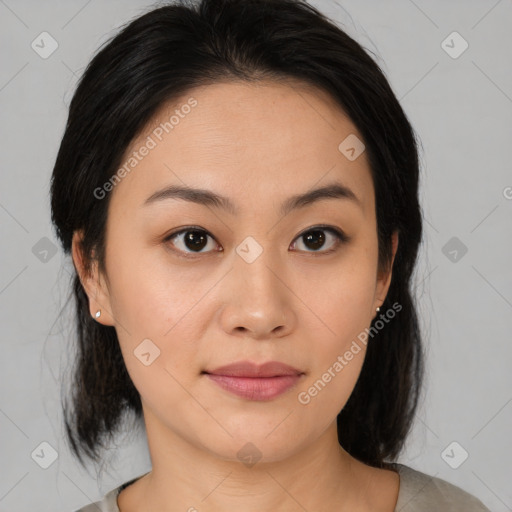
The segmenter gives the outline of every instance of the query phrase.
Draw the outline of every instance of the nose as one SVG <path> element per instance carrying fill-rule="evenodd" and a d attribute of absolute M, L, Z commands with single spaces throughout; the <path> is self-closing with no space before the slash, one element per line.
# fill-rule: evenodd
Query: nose
<path fill-rule="evenodd" d="M 252 263 L 237 255 L 234 259 L 234 266 L 224 280 L 224 302 L 221 314 L 221 324 L 223 329 L 227 334 L 258 339 L 279 338 L 287 335 L 295 329 L 296 315 L 292 302 L 297 299 L 286 280 L 286 274 L 270 254 L 264 250 Z"/>

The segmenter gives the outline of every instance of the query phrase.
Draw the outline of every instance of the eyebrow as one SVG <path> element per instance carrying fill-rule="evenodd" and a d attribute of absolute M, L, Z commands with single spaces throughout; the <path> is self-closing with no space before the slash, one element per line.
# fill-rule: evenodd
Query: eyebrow
<path fill-rule="evenodd" d="M 171 185 L 154 193 L 144 201 L 144 206 L 168 199 L 177 199 L 226 210 L 235 216 L 239 211 L 233 202 L 228 198 L 209 190 L 185 186 Z M 326 199 L 346 199 L 357 205 L 363 210 L 362 202 L 349 187 L 340 183 L 337 182 L 300 194 L 295 195 L 290 197 L 283 202 L 280 209 L 280 214 L 284 216 L 292 211 L 306 206 L 318 201 Z"/>

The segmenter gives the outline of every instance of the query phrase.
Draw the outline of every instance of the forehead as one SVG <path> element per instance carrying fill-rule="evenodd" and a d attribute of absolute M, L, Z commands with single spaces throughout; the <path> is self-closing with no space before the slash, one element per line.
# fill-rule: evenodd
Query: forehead
<path fill-rule="evenodd" d="M 350 136 L 363 140 L 357 129 L 338 104 L 324 91 L 296 82 L 285 83 L 267 82 L 250 83 L 240 82 L 223 82 L 192 89 L 177 100 L 164 104 L 127 149 L 122 163 L 127 171 L 121 182 L 114 188 L 112 202 L 120 200 L 140 205 L 159 188 L 169 185 L 177 185 L 206 188 L 241 200 L 235 202 L 242 210 L 245 206 L 267 208 L 272 202 L 337 180 L 350 188 L 362 201 L 366 215 L 373 210 L 373 185 L 365 151 L 352 161 L 340 150 L 340 144 Z"/>

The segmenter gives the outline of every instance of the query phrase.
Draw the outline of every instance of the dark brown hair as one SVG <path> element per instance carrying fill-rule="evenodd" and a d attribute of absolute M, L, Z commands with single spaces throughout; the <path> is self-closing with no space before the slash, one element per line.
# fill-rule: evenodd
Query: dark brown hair
<path fill-rule="evenodd" d="M 388 267 L 392 257 L 391 235 L 396 229 L 400 237 L 389 290 L 381 311 L 399 303 L 402 310 L 370 339 L 360 377 L 346 405 L 338 416 L 338 441 L 353 456 L 370 465 L 383 467 L 385 459 L 394 460 L 399 453 L 411 426 L 420 393 L 423 374 L 423 356 L 417 314 L 410 283 L 422 234 L 422 218 L 418 197 L 419 166 L 416 137 L 405 114 L 378 65 L 359 44 L 304 0 L 200 0 L 155 8 L 129 23 L 94 56 L 81 78 L 70 105 L 69 115 L 53 172 L 51 187 L 52 220 L 65 252 L 70 254 L 74 231 L 83 230 L 84 238 L 81 248 L 87 265 L 95 260 L 104 272 L 105 230 L 109 197 L 99 200 L 93 192 L 114 175 L 130 142 L 137 136 L 164 103 L 176 99 L 195 87 L 222 81 L 296 80 L 327 92 L 347 114 L 363 137 L 374 183 L 380 270 Z M 139 420 L 142 416 L 141 399 L 126 370 L 115 329 L 96 322 L 90 315 L 87 296 L 76 273 L 72 285 L 76 309 L 77 348 L 70 404 L 64 399 L 65 427 L 72 450 L 83 465 L 82 453 L 98 462 L 101 446 L 114 435 L 125 412 L 132 411 Z"/>

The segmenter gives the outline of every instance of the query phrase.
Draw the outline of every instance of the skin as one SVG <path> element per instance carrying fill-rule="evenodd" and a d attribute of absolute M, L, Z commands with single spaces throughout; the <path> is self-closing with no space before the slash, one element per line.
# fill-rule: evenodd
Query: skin
<path fill-rule="evenodd" d="M 399 492 L 399 474 L 361 464 L 338 445 L 336 418 L 352 393 L 364 360 L 365 346 L 306 406 L 297 401 L 298 392 L 307 391 L 369 325 L 386 297 L 391 279 L 391 268 L 379 274 L 374 189 L 365 152 L 351 162 L 337 148 L 350 133 L 363 139 L 351 121 L 326 93 L 297 83 L 262 82 L 256 85 L 236 82 L 211 85 L 189 91 L 180 101 L 164 106 L 127 151 L 126 156 L 141 146 L 154 129 L 192 96 L 198 103 L 111 192 L 107 225 L 106 275 L 94 268 L 85 274 L 77 231 L 73 241 L 73 258 L 89 297 L 91 315 L 101 309 L 100 323 L 115 327 L 127 369 L 141 397 L 153 470 L 122 491 L 117 501 L 121 511 L 215 511 L 230 510 L 286 512 L 336 510 L 393 512 Z M 200 372 L 240 360 L 285 362 L 306 373 L 295 387 L 267 402 L 247 400 L 223 390 Z M 145 206 L 144 201 L 155 192 L 172 184 L 209 189 L 228 197 L 239 209 L 238 214 L 177 199 L 167 199 Z M 282 216 L 278 208 L 285 199 L 337 180 L 352 189 L 362 204 L 339 198 L 321 200 Z M 327 231 L 324 245 L 317 250 L 299 234 L 319 224 L 333 225 L 352 238 L 330 254 L 321 254 L 337 243 Z M 197 252 L 180 237 L 164 242 L 165 235 L 192 225 L 207 231 L 212 236 Z M 264 251 L 250 264 L 236 253 L 236 247 L 248 236 L 252 236 Z M 147 367 L 133 353 L 143 339 L 150 339 L 160 349 L 160 355 Z M 252 468 L 240 461 L 236 453 L 250 441 L 262 455 Z M 393 259 L 399 242 L 396 232 L 393 237 Z"/>

